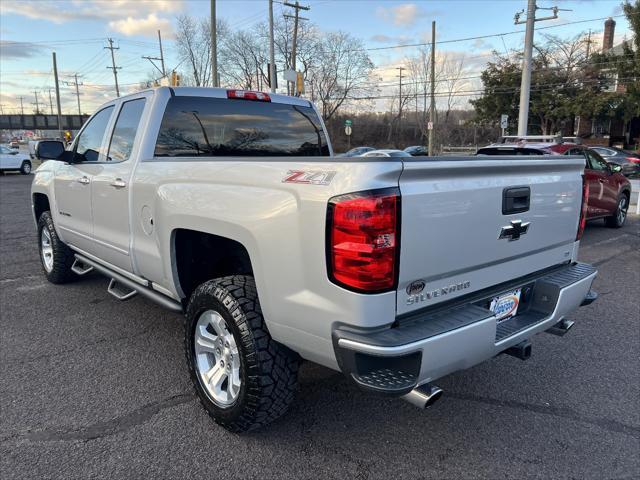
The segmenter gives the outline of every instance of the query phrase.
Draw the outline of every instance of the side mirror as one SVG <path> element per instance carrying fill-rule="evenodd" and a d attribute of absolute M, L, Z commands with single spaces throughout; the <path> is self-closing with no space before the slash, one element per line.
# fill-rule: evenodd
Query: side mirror
<path fill-rule="evenodd" d="M 621 165 L 609 162 L 608 165 L 612 173 L 619 173 L 622 171 L 622 167 Z"/>
<path fill-rule="evenodd" d="M 59 141 L 51 140 L 44 140 L 38 142 L 35 150 L 37 158 L 41 160 L 60 160 L 63 155 L 65 151 L 65 147 L 63 143 Z"/>

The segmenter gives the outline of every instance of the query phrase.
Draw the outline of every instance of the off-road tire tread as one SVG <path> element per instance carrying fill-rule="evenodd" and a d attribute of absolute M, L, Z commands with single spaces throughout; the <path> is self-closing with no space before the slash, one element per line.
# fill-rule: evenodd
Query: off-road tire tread
<path fill-rule="evenodd" d="M 41 230 L 46 227 L 50 233 L 54 260 L 53 268 L 51 272 L 46 271 L 41 259 L 42 269 L 49 282 L 56 284 L 61 284 L 71 282 L 79 277 L 70 269 L 75 260 L 74 253 L 67 245 L 63 243 L 57 235 L 50 212 L 48 211 L 42 213 L 38 220 L 38 252 L 41 256 L 40 250 Z"/>
<path fill-rule="evenodd" d="M 264 321 L 254 280 L 252 276 L 234 275 L 207 281 L 196 288 L 189 302 L 185 319 L 185 351 L 188 367 L 200 401 L 207 412 L 217 423 L 230 431 L 238 433 L 258 429 L 276 420 L 286 412 L 295 398 L 299 360 L 297 355 L 271 338 Z M 239 412 L 231 418 L 222 414 L 202 392 L 192 360 L 191 344 L 196 317 L 203 309 L 211 308 L 210 297 L 217 299 L 226 309 L 240 333 L 241 338 L 238 344 L 246 371 L 243 380 L 245 391 L 238 400 L 239 404 L 236 408 Z"/>

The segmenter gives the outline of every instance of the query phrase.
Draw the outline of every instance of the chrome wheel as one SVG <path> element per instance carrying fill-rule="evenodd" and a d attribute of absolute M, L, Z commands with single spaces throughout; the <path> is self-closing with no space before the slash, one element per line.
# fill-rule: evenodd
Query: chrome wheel
<path fill-rule="evenodd" d="M 197 372 L 200 382 L 214 403 L 223 406 L 228 406 L 234 403 L 239 394 L 241 385 L 240 374 L 240 358 L 234 336 L 228 328 L 224 319 L 217 311 L 207 310 L 198 319 L 194 334 L 194 342 Z"/>
<path fill-rule="evenodd" d="M 41 256 L 44 268 L 48 272 L 52 272 L 54 263 L 53 249 L 51 235 L 46 227 L 41 229 Z"/>
<path fill-rule="evenodd" d="M 628 205 L 627 204 L 627 199 L 624 195 L 620 200 L 618 207 L 617 216 L 617 220 L 619 225 L 623 224 L 626 218 Z"/>

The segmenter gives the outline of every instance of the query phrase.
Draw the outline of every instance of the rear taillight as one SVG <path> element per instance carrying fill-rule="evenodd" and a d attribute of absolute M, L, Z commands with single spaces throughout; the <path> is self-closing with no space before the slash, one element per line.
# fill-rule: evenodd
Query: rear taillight
<path fill-rule="evenodd" d="M 333 198 L 329 201 L 327 219 L 327 260 L 329 277 L 331 281 L 350 290 L 365 293 L 378 293 L 395 289 L 397 283 L 399 244 L 400 196 L 398 189 L 387 189 L 343 195 Z"/>
<path fill-rule="evenodd" d="M 232 99 L 240 99 L 257 101 L 261 101 L 270 102 L 271 100 L 270 96 L 266 93 L 253 91 L 239 90 L 227 90 L 227 98 Z"/>
<path fill-rule="evenodd" d="M 580 240 L 583 234 L 585 227 L 587 218 L 587 214 L 589 191 L 589 186 L 584 176 L 583 175 L 582 196 L 582 201 L 580 215 L 578 230 L 576 237 L 576 240 Z"/>
<path fill-rule="evenodd" d="M 634 163 L 640 163 L 640 158 L 632 157 L 625 157 L 627 161 Z"/>

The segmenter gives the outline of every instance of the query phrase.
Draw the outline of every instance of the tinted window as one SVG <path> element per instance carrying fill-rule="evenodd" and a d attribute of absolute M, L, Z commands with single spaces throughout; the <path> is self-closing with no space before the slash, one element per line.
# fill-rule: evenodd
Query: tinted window
<path fill-rule="evenodd" d="M 114 128 L 109 148 L 108 161 L 120 162 L 128 160 L 131 154 L 137 130 L 145 105 L 145 98 L 141 98 L 123 103 Z"/>
<path fill-rule="evenodd" d="M 312 107 L 257 101 L 178 96 L 171 98 L 168 103 L 157 140 L 155 152 L 155 156 L 318 156 L 329 155 L 329 150 L 321 123 Z"/>
<path fill-rule="evenodd" d="M 100 151 L 103 138 L 105 134 L 110 117 L 114 107 L 110 106 L 100 111 L 93 116 L 78 138 L 76 145 L 76 152 L 80 157 L 79 161 L 94 162 L 99 161 L 100 155 L 104 153 Z"/>

